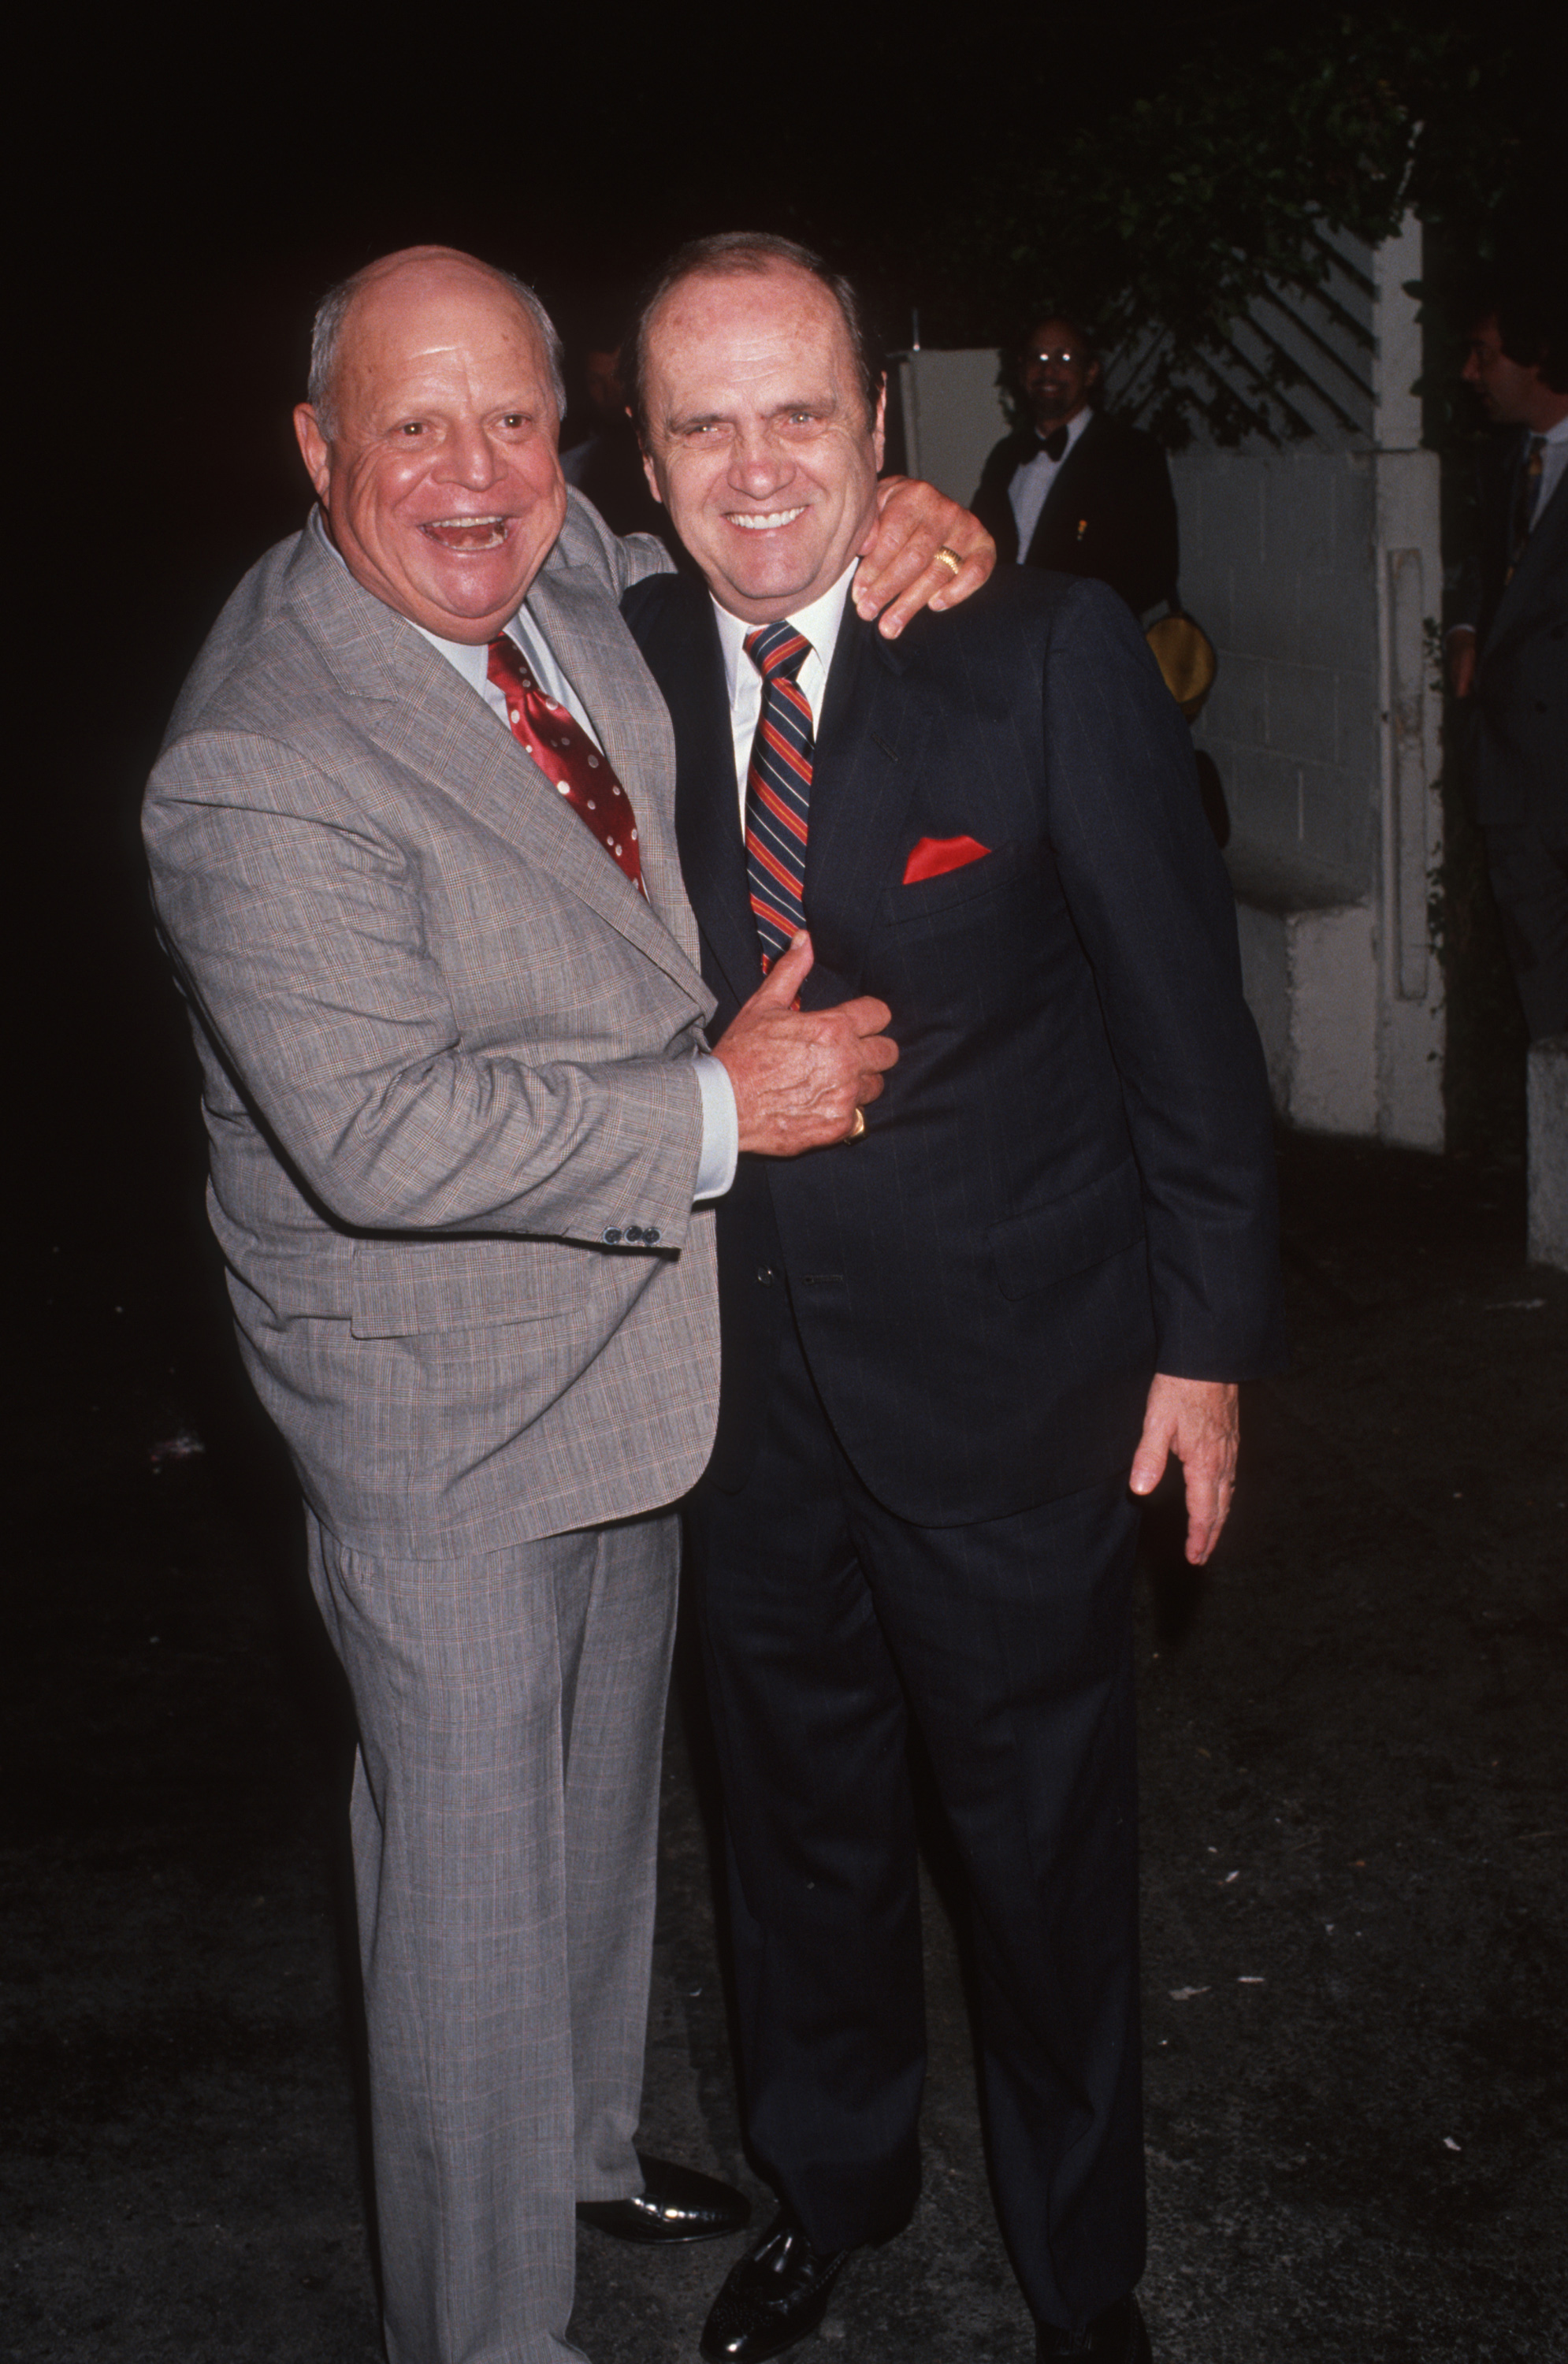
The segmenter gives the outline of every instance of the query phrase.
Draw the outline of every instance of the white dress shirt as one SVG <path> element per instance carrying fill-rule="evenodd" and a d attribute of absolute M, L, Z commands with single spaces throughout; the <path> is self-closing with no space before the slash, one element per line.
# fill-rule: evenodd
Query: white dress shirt
<path fill-rule="evenodd" d="M 1060 460 L 1052 460 L 1041 444 L 1035 455 L 1017 467 L 1007 490 L 1018 534 L 1018 563 L 1024 563 L 1046 500 L 1060 470 L 1095 414 L 1087 402 L 1067 424 L 1067 445 Z"/>
<path fill-rule="evenodd" d="M 739 1152 L 738 1118 L 733 1089 L 724 1065 L 708 1053 L 696 1053 L 693 1062 L 701 1098 L 703 1132 L 694 1204 L 726 1194 L 733 1181 Z M 505 629 L 516 642 L 545 697 L 565 707 L 601 753 L 604 748 L 573 686 L 558 664 L 536 621 L 520 609 Z M 488 647 L 448 641 L 416 624 L 415 628 L 482 698 L 511 736 L 504 692 L 488 678 Z M 312 513 L 315 529 L 340 563 L 346 563 L 327 529 L 321 511 Z"/>
<path fill-rule="evenodd" d="M 1539 522 L 1553 495 L 1568 464 L 1568 415 L 1545 432 L 1545 445 L 1541 455 L 1542 466 L 1541 480 L 1530 530 Z"/>
<path fill-rule="evenodd" d="M 515 641 L 545 697 L 566 708 L 602 754 L 604 749 L 573 686 L 558 665 L 537 624 L 521 609 L 506 627 L 506 635 Z M 488 678 L 488 646 L 449 641 L 418 625 L 414 626 L 481 697 L 511 735 L 505 692 Z"/>
<path fill-rule="evenodd" d="M 714 601 L 731 712 L 740 825 L 744 835 L 747 773 L 762 706 L 763 681 L 759 668 L 744 651 L 745 638 L 755 628 Z M 785 619 L 811 643 L 810 653 L 803 660 L 795 681 L 810 708 L 814 734 L 818 727 L 828 676 L 857 559 L 825 594 Z"/>

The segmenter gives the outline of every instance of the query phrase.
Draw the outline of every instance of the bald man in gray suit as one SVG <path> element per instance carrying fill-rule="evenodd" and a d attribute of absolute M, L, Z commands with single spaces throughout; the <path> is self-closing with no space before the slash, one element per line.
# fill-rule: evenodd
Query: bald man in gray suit
<path fill-rule="evenodd" d="M 636 2152 L 652 1904 L 658 1759 L 675 1600 L 674 1500 L 702 1471 L 715 1426 L 717 1344 L 710 1210 L 743 1148 L 784 1156 L 846 1139 L 896 1054 L 874 1000 L 806 1016 L 792 1009 L 809 948 L 784 961 L 710 1054 L 702 1031 L 712 1011 L 673 850 L 671 727 L 616 608 L 629 582 L 669 563 L 656 544 L 618 544 L 561 480 L 555 334 L 528 289 L 465 256 L 421 248 L 369 267 L 323 305 L 298 438 L 321 507 L 240 585 L 188 682 L 148 793 L 144 824 L 160 922 L 194 1017 L 211 1148 L 211 1204 L 249 1374 L 289 1444 L 306 1498 L 313 1587 L 354 1696 L 361 1736 L 352 1808 L 388 2354 L 394 2364 L 560 2364 L 573 2346 L 573 2210 L 628 2237 L 703 2237 L 744 2221 L 740 2194 Z M 879 588 L 894 618 L 984 576 L 987 542 L 924 488 L 902 496 Z M 940 533 L 982 552 L 960 583 L 935 552 Z"/>

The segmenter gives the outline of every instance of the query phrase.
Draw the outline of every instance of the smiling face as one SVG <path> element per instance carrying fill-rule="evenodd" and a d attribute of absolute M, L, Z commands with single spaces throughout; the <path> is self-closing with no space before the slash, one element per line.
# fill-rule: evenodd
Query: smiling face
<path fill-rule="evenodd" d="M 337 357 L 330 438 L 307 403 L 294 414 L 301 450 L 338 547 L 355 579 L 396 612 L 442 638 L 479 645 L 496 636 L 514 613 L 562 528 L 567 498 L 557 459 L 558 417 L 547 353 L 537 327 L 505 284 L 470 260 L 436 251 L 395 257 L 365 276 L 344 321 Z"/>
<path fill-rule="evenodd" d="M 1037 327 L 1023 359 L 1023 383 L 1037 428 L 1042 434 L 1072 420 L 1084 407 L 1100 374 L 1098 362 L 1087 351 L 1074 328 L 1061 318 L 1049 318 Z"/>
<path fill-rule="evenodd" d="M 883 449 L 882 406 L 868 418 L 856 354 L 840 307 L 828 287 L 795 264 L 780 262 L 762 270 L 695 275 L 678 283 L 660 305 L 645 332 L 645 399 L 649 480 L 721 605 L 751 624 L 776 620 L 811 603 L 845 573 L 872 524 Z"/>

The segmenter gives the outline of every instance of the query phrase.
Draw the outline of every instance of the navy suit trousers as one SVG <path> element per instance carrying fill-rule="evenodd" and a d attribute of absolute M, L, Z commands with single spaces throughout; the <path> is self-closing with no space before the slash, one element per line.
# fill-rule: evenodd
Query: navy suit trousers
<path fill-rule="evenodd" d="M 762 1449 L 739 1492 L 702 1485 L 688 1507 L 688 1567 L 695 1585 L 726 1799 L 747 2132 L 756 2159 L 823 2251 L 879 2240 L 898 2230 L 917 2199 L 924 2037 L 917 1849 L 907 1748 L 911 1717 L 922 1736 L 970 1883 L 982 2022 L 983 2102 L 1001 2224 L 1025 2296 L 1045 2322 L 1080 2323 L 1131 2289 L 1144 2263 L 1144 2207 L 1137 1992 L 1135 1780 L 1130 1602 L 1138 1512 L 1120 1478 L 1003 1519 L 962 1527 L 922 1527 L 892 1515 L 861 1484 L 835 1439 L 790 1323 L 771 1391 Z"/>

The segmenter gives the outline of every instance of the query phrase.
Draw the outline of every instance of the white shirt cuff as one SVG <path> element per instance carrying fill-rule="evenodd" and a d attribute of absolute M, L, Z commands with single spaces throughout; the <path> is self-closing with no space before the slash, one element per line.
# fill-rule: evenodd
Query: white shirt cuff
<path fill-rule="evenodd" d="M 698 1054 L 693 1059 L 702 1099 L 703 1127 L 702 1148 L 694 1195 L 694 1204 L 726 1194 L 733 1183 L 739 1153 L 739 1122 L 733 1088 L 724 1065 L 709 1054 Z"/>

